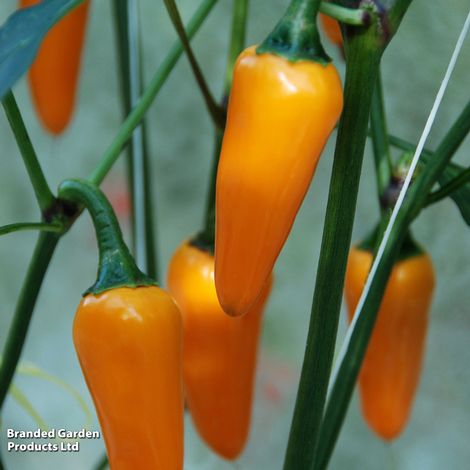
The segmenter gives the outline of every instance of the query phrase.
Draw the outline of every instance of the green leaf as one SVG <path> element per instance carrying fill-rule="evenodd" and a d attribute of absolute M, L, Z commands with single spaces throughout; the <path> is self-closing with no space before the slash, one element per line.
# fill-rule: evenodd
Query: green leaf
<path fill-rule="evenodd" d="M 67 13 L 85 0 L 45 0 L 32 7 L 19 10 L 12 14 L 0 29 L 0 99 L 2 99 L 15 83 L 27 70 L 33 61 L 40 45 L 47 31 Z"/>
<path fill-rule="evenodd" d="M 453 191 L 450 196 L 457 206 L 466 224 L 470 226 L 470 182 Z M 453 163 L 449 163 L 438 180 L 441 187 L 447 184 L 461 173 L 465 168 Z"/>

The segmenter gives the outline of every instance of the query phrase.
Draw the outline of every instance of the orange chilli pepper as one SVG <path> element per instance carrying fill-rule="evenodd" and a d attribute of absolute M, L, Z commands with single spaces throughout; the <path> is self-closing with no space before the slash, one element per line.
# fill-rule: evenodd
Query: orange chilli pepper
<path fill-rule="evenodd" d="M 231 318 L 223 312 L 216 295 L 214 283 L 214 258 L 210 253 L 186 242 L 175 252 L 170 263 L 168 275 L 168 286 L 182 312 L 184 336 L 183 370 L 185 390 L 188 406 L 197 429 L 202 437 L 213 450 L 227 459 L 235 459 L 242 451 L 246 443 L 249 432 L 257 354 L 263 310 L 271 287 L 271 278 L 265 285 L 263 292 L 250 310 L 242 318 Z"/>
<path fill-rule="evenodd" d="M 319 15 L 320 19 L 323 29 L 327 36 L 330 41 L 334 44 L 341 47 L 343 43 L 342 38 L 341 30 L 339 25 L 337 21 L 329 16 L 321 13 Z"/>
<path fill-rule="evenodd" d="M 59 196 L 61 200 L 84 206 L 90 212 L 96 231 L 100 257 L 97 281 L 86 293 L 77 309 L 73 327 L 73 339 L 83 373 L 97 412 L 108 454 L 111 470 L 183 470 L 183 395 L 182 372 L 182 321 L 178 307 L 170 295 L 156 285 L 155 281 L 140 271 L 125 244 L 115 215 L 109 203 L 101 191 L 90 182 L 78 180 L 66 180 L 59 186 Z"/>
<path fill-rule="evenodd" d="M 291 62 L 283 57 L 269 53 L 257 54 L 254 46 L 241 53 L 235 65 L 232 88 L 229 100 L 227 123 L 223 141 L 217 177 L 216 202 L 215 282 L 219 299 L 224 311 L 231 315 L 240 315 L 246 312 L 259 296 L 290 231 L 297 213 L 314 174 L 321 152 L 340 115 L 343 103 L 341 82 L 334 65 L 305 60 Z"/>
<path fill-rule="evenodd" d="M 77 84 L 85 30 L 89 6 L 88 0 L 70 12 L 55 25 L 51 29 L 47 34 L 40 47 L 37 56 L 30 69 L 28 78 L 36 110 L 44 126 L 53 134 L 58 135 L 65 129 L 71 118 L 74 108 Z M 37 4 L 39 0 L 20 0 L 21 7 L 29 7 Z"/>
<path fill-rule="evenodd" d="M 408 420 L 421 373 L 429 310 L 435 283 L 432 263 L 427 254 L 421 252 L 396 263 L 389 279 L 359 377 L 359 387 L 364 418 L 371 428 L 383 439 L 390 440 L 398 436 L 402 431 Z M 358 248 L 352 248 L 349 257 L 345 282 L 345 292 L 350 322 L 357 304 L 373 259 L 371 252 Z"/>

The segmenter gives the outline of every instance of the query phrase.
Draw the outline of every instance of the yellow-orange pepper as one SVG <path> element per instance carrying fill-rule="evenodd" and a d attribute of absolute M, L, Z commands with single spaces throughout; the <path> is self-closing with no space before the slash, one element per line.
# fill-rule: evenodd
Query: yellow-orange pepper
<path fill-rule="evenodd" d="M 32 65 L 29 72 L 29 82 L 36 110 L 45 128 L 54 134 L 60 134 L 65 128 L 69 122 L 73 112 L 86 24 L 89 6 L 88 0 L 69 13 L 50 29 L 42 43 L 35 60 Z M 37 4 L 40 0 L 20 0 L 20 7 L 28 7 Z"/>
<path fill-rule="evenodd" d="M 342 38 L 341 30 L 337 20 L 334 19 L 327 15 L 320 13 L 319 15 L 322 27 L 328 38 L 332 43 L 338 46 L 342 46 L 343 43 Z"/>
<path fill-rule="evenodd" d="M 262 293 L 253 307 L 242 318 L 231 318 L 224 313 L 218 301 L 214 284 L 214 259 L 211 254 L 186 242 L 175 253 L 170 263 L 168 275 L 168 287 L 182 311 L 184 336 L 183 374 L 187 403 L 195 424 L 201 436 L 214 451 L 228 459 L 235 459 L 242 451 L 246 443 L 249 432 L 257 354 L 263 308 L 272 285 L 269 279 Z"/>
<path fill-rule="evenodd" d="M 225 312 L 231 315 L 240 315 L 246 312 L 259 296 L 293 224 L 295 217 L 308 188 L 323 148 L 338 119 L 342 109 L 342 86 L 335 67 L 330 63 L 326 65 L 306 60 L 294 62 L 273 54 L 257 54 L 254 47 L 249 47 L 239 56 L 234 69 L 233 84 L 229 100 L 227 123 L 221 151 L 216 187 L 215 283 L 219 300 Z"/>
<path fill-rule="evenodd" d="M 359 378 L 359 386 L 364 418 L 371 428 L 383 439 L 391 440 L 400 434 L 408 420 L 421 372 L 429 310 L 435 283 L 433 268 L 430 258 L 426 254 L 422 253 L 399 261 L 395 265 L 390 276 L 364 360 Z M 350 252 L 346 274 L 345 291 L 350 321 L 357 304 L 372 262 L 372 253 L 358 248 L 353 248 Z"/>
<path fill-rule="evenodd" d="M 83 372 L 97 411 L 112 470 L 181 470 L 183 466 L 183 419 L 182 362 L 182 327 L 180 313 L 172 298 L 163 290 L 154 285 L 135 288 L 122 287 L 109 290 L 97 295 L 89 294 L 83 298 L 77 310 L 73 328 L 73 338 Z"/>

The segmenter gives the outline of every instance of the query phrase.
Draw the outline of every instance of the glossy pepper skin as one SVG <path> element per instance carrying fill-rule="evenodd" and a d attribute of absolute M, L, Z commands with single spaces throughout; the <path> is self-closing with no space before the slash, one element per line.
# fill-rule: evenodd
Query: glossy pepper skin
<path fill-rule="evenodd" d="M 53 134 L 57 135 L 63 132 L 70 120 L 73 113 L 81 58 L 89 6 L 88 0 L 70 12 L 63 18 L 48 32 L 41 45 L 35 60 L 30 69 L 28 78 L 36 110 L 45 128 Z M 29 7 L 37 4 L 39 0 L 20 0 L 20 7 Z"/>
<path fill-rule="evenodd" d="M 321 13 L 319 15 L 322 27 L 329 40 L 334 44 L 341 47 L 343 43 L 342 38 L 341 30 L 339 25 L 337 21 L 329 16 Z"/>
<path fill-rule="evenodd" d="M 435 284 L 433 267 L 430 259 L 426 254 L 422 253 L 397 262 L 391 273 L 359 377 L 360 394 L 364 418 L 377 435 L 386 440 L 394 439 L 402 432 L 408 420 L 421 372 L 428 321 L 428 313 Z M 372 262 L 372 253 L 354 247 L 350 252 L 346 274 L 345 290 L 350 322 L 362 290 Z"/>
<path fill-rule="evenodd" d="M 84 375 L 95 405 L 106 445 L 111 470 L 181 470 L 183 466 L 183 403 L 182 378 L 182 329 L 181 316 L 175 303 L 168 293 L 153 285 L 135 288 L 115 288 L 97 295 L 89 294 L 83 298 L 77 310 L 73 327 L 73 337 L 75 346 Z"/>
<path fill-rule="evenodd" d="M 168 287 L 179 306 L 183 315 L 184 346 L 183 371 L 186 397 L 189 409 L 199 433 L 208 445 L 217 453 L 227 459 L 235 459 L 242 451 L 247 441 L 249 432 L 258 347 L 263 310 L 271 285 L 271 279 L 266 285 L 261 295 L 248 313 L 240 318 L 232 318 L 224 313 L 218 301 L 214 284 L 214 259 L 211 254 L 186 242 L 175 253 L 170 263 L 168 275 Z"/>
<path fill-rule="evenodd" d="M 272 54 L 257 55 L 253 46 L 241 53 L 235 65 L 232 88 L 229 100 L 227 122 L 219 163 L 216 186 L 215 283 L 219 300 L 225 312 L 234 316 L 244 314 L 259 296 L 289 233 L 299 208 L 308 188 L 323 148 L 340 115 L 342 107 L 342 86 L 337 72 L 332 64 L 324 65 L 306 60 L 294 62 Z"/>

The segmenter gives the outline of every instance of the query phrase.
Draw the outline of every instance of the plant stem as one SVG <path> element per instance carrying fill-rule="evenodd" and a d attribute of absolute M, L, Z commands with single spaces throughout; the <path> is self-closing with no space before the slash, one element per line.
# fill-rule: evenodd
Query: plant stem
<path fill-rule="evenodd" d="M 154 231 L 151 187 L 149 179 L 151 174 L 148 148 L 148 144 L 144 118 L 141 124 L 134 130 L 129 148 L 128 159 L 129 186 L 131 195 L 133 238 L 134 253 L 137 265 L 155 279 L 157 272 L 156 253 L 154 239 L 155 229 Z M 118 45 L 124 113 L 129 114 L 135 105 L 142 88 L 142 79 L 140 57 L 140 46 L 137 7 L 135 0 L 115 0 L 115 22 L 118 38 Z"/>
<path fill-rule="evenodd" d="M 89 181 L 97 185 L 101 183 L 119 156 L 123 147 L 131 136 L 133 131 L 140 123 L 144 115 L 151 105 L 153 101 L 184 51 L 181 41 L 177 41 L 171 49 L 160 66 L 134 108 L 120 127 L 119 131 L 110 145 L 103 155 L 99 164 L 89 177 Z M 200 27 L 218 0 L 203 0 L 189 22 L 185 32 L 190 40 L 193 37 Z"/>
<path fill-rule="evenodd" d="M 356 9 L 348 8 L 326 1 L 322 1 L 320 5 L 319 11 L 343 23 L 358 26 L 362 25 L 366 25 L 370 20 L 370 12 L 366 10 L 360 8 Z"/>
<path fill-rule="evenodd" d="M 163 0 L 168 12 L 168 13 L 183 46 L 191 66 L 192 70 L 205 101 L 208 110 L 214 123 L 214 125 L 221 129 L 225 126 L 225 114 L 220 106 L 218 106 L 209 88 L 191 47 L 180 16 L 178 9 L 174 0 Z"/>
<path fill-rule="evenodd" d="M 339 126 L 319 263 L 318 268 L 305 354 L 284 467 L 285 470 L 309 469 L 313 462 L 315 450 L 317 444 L 333 356 L 342 296 L 342 289 L 354 218 L 357 195 L 368 126 L 370 107 L 381 55 L 381 50 L 371 47 L 369 35 L 366 33 L 353 35 L 346 45 L 346 72 L 344 108 Z"/>
<path fill-rule="evenodd" d="M 233 0 L 231 35 L 228 57 L 225 73 L 224 91 L 223 102 L 229 94 L 233 77 L 233 69 L 238 56 L 245 46 L 246 36 L 246 29 L 248 10 L 249 0 Z"/>
<path fill-rule="evenodd" d="M 371 106 L 371 116 L 370 116 L 372 136 L 373 149 L 376 171 L 377 185 L 379 201 L 390 183 L 392 171 L 392 162 L 389 148 L 386 118 L 384 107 L 381 78 L 379 72 L 373 94 Z"/>
<path fill-rule="evenodd" d="M 2 407 L 5 399 L 19 359 L 25 340 L 36 301 L 46 272 L 59 239 L 60 235 L 56 233 L 44 232 L 40 232 L 38 239 L 17 303 L 12 323 L 9 330 L 6 343 L 2 355 L 2 361 L 0 369 L 0 410 Z"/>
<path fill-rule="evenodd" d="M 308 60 L 324 64 L 328 64 L 331 60 L 325 51 L 321 43 L 316 19 L 319 9 L 321 0 L 291 0 L 287 10 L 268 37 L 259 45 L 256 51 L 258 54 L 269 53 L 281 56 L 292 62 L 303 60 Z"/>
<path fill-rule="evenodd" d="M 30 230 L 38 230 L 44 232 L 50 232 L 59 233 L 63 232 L 64 228 L 62 225 L 55 223 L 17 223 L 0 226 L 0 236 L 3 235 L 14 232 Z"/>
<path fill-rule="evenodd" d="M 105 470 L 108 466 L 108 460 L 107 455 L 105 452 L 104 454 L 100 459 L 96 465 L 94 466 L 94 470 Z"/>
<path fill-rule="evenodd" d="M 13 94 L 10 90 L 5 96 L 2 101 L 3 106 L 20 151 L 35 193 L 38 204 L 42 213 L 46 214 L 47 210 L 54 204 L 54 197 L 48 185 L 34 149 L 15 99 Z"/>
<path fill-rule="evenodd" d="M 94 285 L 85 292 L 85 294 L 91 293 L 95 295 L 108 290 L 120 287 L 133 287 L 155 285 L 155 281 L 139 270 L 123 239 L 121 230 L 112 206 L 99 188 L 87 181 L 70 179 L 62 182 L 59 187 L 59 199 L 73 203 L 85 206 L 93 220 L 99 249 L 99 259 L 98 278 Z"/>
<path fill-rule="evenodd" d="M 392 268 L 410 224 L 419 212 L 425 202 L 427 195 L 450 160 L 453 154 L 470 130 L 470 105 L 467 105 L 457 120 L 446 135 L 437 149 L 432 160 L 430 160 L 411 186 L 396 219 L 373 279 L 362 309 L 355 313 L 357 321 L 353 328 L 347 348 L 340 365 L 337 377 L 333 384 L 324 417 L 317 460 L 314 470 L 321 470 L 326 468 L 338 436 L 350 400 L 372 331 L 383 294 Z"/>
<path fill-rule="evenodd" d="M 430 193 L 425 203 L 424 207 L 428 207 L 428 206 L 437 202 L 451 195 L 455 191 L 459 189 L 462 186 L 470 182 L 470 167 L 463 170 L 453 179 L 446 184 L 442 185 L 440 189 Z"/>

